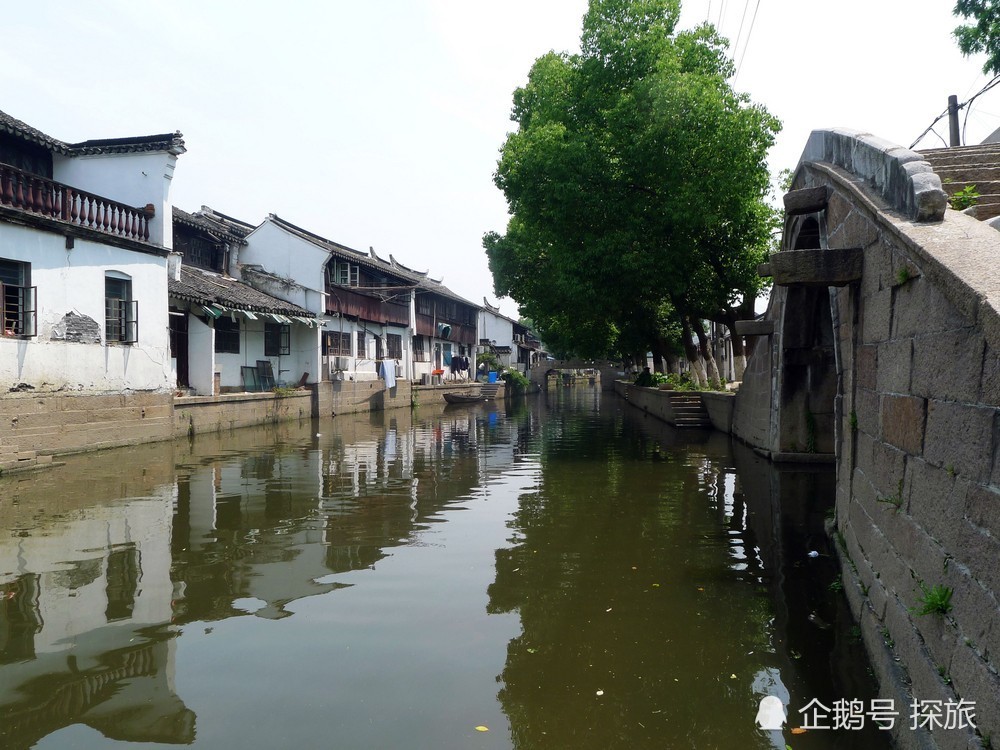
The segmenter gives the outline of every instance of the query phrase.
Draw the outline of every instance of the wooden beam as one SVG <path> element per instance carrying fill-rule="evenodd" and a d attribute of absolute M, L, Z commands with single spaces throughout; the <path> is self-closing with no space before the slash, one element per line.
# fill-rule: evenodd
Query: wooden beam
<path fill-rule="evenodd" d="M 765 336 L 773 334 L 774 330 L 774 320 L 741 320 L 735 322 L 735 330 L 736 334 L 744 336 Z"/>
<path fill-rule="evenodd" d="M 829 190 L 827 186 L 822 186 L 811 188 L 806 188 L 788 192 L 783 197 L 786 215 L 793 216 L 818 212 L 826 209 L 829 199 Z"/>
<path fill-rule="evenodd" d="M 841 249 L 816 249 L 781 251 L 770 256 L 769 263 L 774 283 L 779 286 L 808 286 L 817 287 L 844 286 L 860 280 L 862 276 L 863 262 L 863 248 L 843 248 Z"/>

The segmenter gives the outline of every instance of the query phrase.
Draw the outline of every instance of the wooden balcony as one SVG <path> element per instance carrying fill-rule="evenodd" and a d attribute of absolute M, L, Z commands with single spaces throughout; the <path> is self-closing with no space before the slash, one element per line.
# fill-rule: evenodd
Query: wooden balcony
<path fill-rule="evenodd" d="M 0 164 L 0 206 L 69 223 L 74 226 L 81 227 L 117 237 L 143 242 L 149 242 L 149 220 L 155 214 L 152 204 L 142 208 L 131 207 L 15 168 L 5 164 Z"/>

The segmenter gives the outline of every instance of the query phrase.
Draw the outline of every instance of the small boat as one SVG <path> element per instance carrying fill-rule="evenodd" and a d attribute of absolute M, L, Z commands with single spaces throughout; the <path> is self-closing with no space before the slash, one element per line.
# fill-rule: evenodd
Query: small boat
<path fill-rule="evenodd" d="M 482 395 L 474 394 L 476 395 L 470 394 L 450 393 L 446 392 L 443 396 L 446 402 L 450 404 L 461 404 L 480 403 L 486 400 Z"/>

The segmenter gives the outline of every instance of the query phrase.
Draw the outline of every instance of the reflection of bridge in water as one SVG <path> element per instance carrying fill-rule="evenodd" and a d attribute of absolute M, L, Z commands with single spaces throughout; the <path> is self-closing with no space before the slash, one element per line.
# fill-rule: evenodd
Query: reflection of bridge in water
<path fill-rule="evenodd" d="M 549 377 L 562 371 L 595 370 L 598 374 L 602 390 L 612 390 L 614 381 L 622 377 L 623 369 L 620 364 L 604 360 L 567 359 L 569 360 L 554 360 L 540 361 L 529 372 L 529 377 L 532 383 L 544 388 Z"/>

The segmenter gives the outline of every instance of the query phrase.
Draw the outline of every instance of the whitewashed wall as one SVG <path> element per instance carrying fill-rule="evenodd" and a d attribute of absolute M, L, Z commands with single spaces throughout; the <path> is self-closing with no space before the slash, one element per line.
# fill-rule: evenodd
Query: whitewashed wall
<path fill-rule="evenodd" d="M 164 152 L 145 152 L 141 153 L 115 154 L 70 157 L 53 155 L 53 179 L 66 184 L 133 207 L 141 207 L 152 203 L 156 214 L 150 222 L 150 242 L 170 248 L 172 244 L 172 204 L 169 197 L 170 186 L 177 160 L 177 156 Z"/>
<path fill-rule="evenodd" d="M 248 244 L 238 250 L 238 263 L 259 265 L 271 274 L 291 280 L 295 285 L 283 290 L 278 288 L 266 289 L 268 293 L 320 315 L 325 314 L 325 286 L 324 269 L 330 254 L 315 245 L 280 228 L 267 219 L 246 238 Z"/>
<path fill-rule="evenodd" d="M 197 395 L 213 395 L 214 363 L 214 329 L 207 325 L 194 315 L 188 315 L 188 383 Z"/>
<path fill-rule="evenodd" d="M 513 325 L 510 320 L 482 308 L 479 313 L 480 332 L 479 339 L 488 339 L 498 346 L 513 346 Z"/>
<path fill-rule="evenodd" d="M 4 223 L 0 227 L 0 258 L 31 263 L 30 284 L 37 287 L 37 336 L 29 339 L 0 338 L 0 385 L 26 383 L 38 390 L 120 391 L 124 390 L 161 391 L 173 388 L 168 331 L 166 258 L 78 239 L 73 248 L 67 251 L 64 236 Z M 105 305 L 105 274 L 108 270 L 124 273 L 132 279 L 132 298 L 138 301 L 138 343 L 104 345 Z M 91 318 L 100 328 L 102 343 L 75 343 L 57 340 L 59 325 L 69 312 Z"/>
<path fill-rule="evenodd" d="M 304 325 L 295 323 L 290 325 L 290 355 L 265 357 L 264 352 L 264 320 L 251 321 L 236 313 L 240 323 L 240 353 L 214 353 L 215 370 L 221 372 L 221 386 L 226 387 L 242 387 L 241 366 L 255 367 L 258 360 L 270 360 L 276 382 L 283 381 L 290 386 L 296 384 L 304 372 L 309 373 L 309 382 L 315 382 L 319 379 L 317 350 L 318 344 L 318 334 L 316 330 Z"/>

